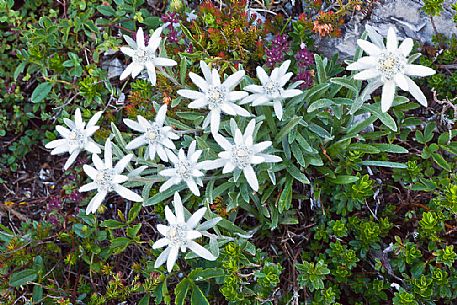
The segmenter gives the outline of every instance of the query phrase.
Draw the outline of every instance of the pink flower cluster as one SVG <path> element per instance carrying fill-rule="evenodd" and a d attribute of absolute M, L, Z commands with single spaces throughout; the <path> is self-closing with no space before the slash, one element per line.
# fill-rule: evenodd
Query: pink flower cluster
<path fill-rule="evenodd" d="M 295 81 L 302 81 L 304 82 L 300 85 L 300 89 L 304 90 L 304 89 L 308 88 L 312 85 L 313 81 L 313 75 L 311 71 L 307 69 L 310 65 L 314 64 L 314 55 L 307 49 L 305 44 L 303 42 L 300 46 L 300 50 L 295 54 L 295 58 L 297 63 L 298 69 L 298 73 L 295 78 Z"/>
<path fill-rule="evenodd" d="M 169 42 L 174 43 L 178 43 L 179 41 L 178 33 L 177 29 L 179 26 L 179 19 L 177 13 L 173 12 L 168 12 L 161 17 L 162 22 L 167 23 L 168 23 L 167 27 L 166 27 L 169 31 L 167 35 L 167 38 Z"/>
<path fill-rule="evenodd" d="M 289 43 L 287 40 L 287 36 L 285 35 L 277 35 L 272 41 L 272 45 L 271 47 L 266 49 L 266 53 L 265 51 L 267 57 L 266 62 L 267 66 L 272 67 L 279 63 L 283 62 L 285 53 L 289 50 Z"/>
<path fill-rule="evenodd" d="M 301 90 L 308 88 L 312 85 L 313 81 L 313 75 L 312 71 L 307 69 L 310 66 L 314 64 L 314 57 L 313 53 L 309 51 L 304 43 L 302 43 L 299 50 L 294 57 L 296 61 L 298 68 L 298 72 L 294 80 L 297 81 L 304 81 L 300 86 Z M 274 67 L 275 65 L 284 61 L 286 53 L 290 50 L 290 45 L 287 39 L 287 35 L 276 35 L 272 41 L 271 47 L 266 49 L 266 65 L 270 67 Z"/>

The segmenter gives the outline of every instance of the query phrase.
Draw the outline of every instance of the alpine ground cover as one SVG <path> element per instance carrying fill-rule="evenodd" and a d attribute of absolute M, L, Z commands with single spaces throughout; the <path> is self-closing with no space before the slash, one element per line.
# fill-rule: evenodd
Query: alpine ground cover
<path fill-rule="evenodd" d="M 343 25 L 357 12 L 368 18 L 375 1 L 306 1 L 302 4 L 248 3 L 240 0 L 194 3 L 174 1 L 161 5 L 137 0 L 91 1 L 0 1 L 1 54 L 0 69 L 0 167 L 1 221 L 0 300 L 5 304 L 452 304 L 457 297 L 456 234 L 457 197 L 456 84 L 453 74 L 456 63 L 455 37 L 434 36 L 434 45 L 421 45 L 408 37 L 397 37 L 395 25 L 381 33 L 368 25 L 355 46 L 354 59 L 324 58 L 313 41 L 338 37 Z M 431 16 L 438 15 L 443 1 L 426 1 L 422 10 Z"/>

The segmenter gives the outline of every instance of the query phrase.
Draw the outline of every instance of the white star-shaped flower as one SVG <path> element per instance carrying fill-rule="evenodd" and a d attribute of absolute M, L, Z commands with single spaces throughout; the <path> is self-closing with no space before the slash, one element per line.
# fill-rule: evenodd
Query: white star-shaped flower
<path fill-rule="evenodd" d="M 171 126 L 163 126 L 166 116 L 167 106 L 165 103 L 159 110 L 156 115 L 154 122 L 150 122 L 140 115 L 137 116 L 138 122 L 128 119 L 123 119 L 124 123 L 132 129 L 143 133 L 142 135 L 134 139 L 126 145 L 126 149 L 132 150 L 144 145 L 148 145 L 146 149 L 145 156 L 149 157 L 149 159 L 154 160 L 156 152 L 161 160 L 166 162 L 168 161 L 167 150 L 175 150 L 176 148 L 172 140 L 176 140 L 180 137 L 173 132 Z"/>
<path fill-rule="evenodd" d="M 410 64 L 408 57 L 413 47 L 413 40 L 407 37 L 399 46 L 394 27 L 389 28 L 387 36 L 387 41 L 385 47 L 382 37 L 372 28 L 367 25 L 367 31 L 372 42 L 360 39 L 356 42 L 369 56 L 362 57 L 356 62 L 349 65 L 346 70 L 362 70 L 353 77 L 357 80 L 369 80 L 370 84 L 370 93 L 382 86 L 381 108 L 383 112 L 387 112 L 394 100 L 396 86 L 405 91 L 409 91 L 414 98 L 423 106 L 427 106 L 427 99 L 420 89 L 409 76 L 427 76 L 435 74 L 434 70 L 428 67 Z"/>
<path fill-rule="evenodd" d="M 166 169 L 159 172 L 159 175 L 170 178 L 163 183 L 158 191 L 162 192 L 174 185 L 178 184 L 184 181 L 193 194 L 200 197 L 200 192 L 197 185 L 203 186 L 201 177 L 205 176 L 200 170 L 202 164 L 197 162 L 203 150 L 196 150 L 196 141 L 192 141 L 186 155 L 183 149 L 180 149 L 177 156 L 172 151 L 168 151 L 168 157 L 173 166 L 172 168 Z"/>
<path fill-rule="evenodd" d="M 202 237 L 202 233 L 193 229 L 198 225 L 198 224 L 206 211 L 206 206 L 198 210 L 185 222 L 184 211 L 180 196 L 177 192 L 174 195 L 174 199 L 173 203 L 176 215 L 175 216 L 167 205 L 165 208 L 165 215 L 169 225 L 157 225 L 157 229 L 164 237 L 160 239 L 153 244 L 153 249 L 161 248 L 166 246 L 167 248 L 160 254 L 155 263 L 155 268 L 159 267 L 167 261 L 167 272 L 171 272 L 175 264 L 180 250 L 185 253 L 188 248 L 197 255 L 205 259 L 212 261 L 216 260 L 216 257 L 203 247 L 193 240 Z"/>
<path fill-rule="evenodd" d="M 248 117 L 252 115 L 245 109 L 234 103 L 236 101 L 242 99 L 249 94 L 244 91 L 232 91 L 241 81 L 245 74 L 244 70 L 238 71 L 231 75 L 222 83 L 218 71 L 215 69 L 211 70 L 204 61 L 200 61 L 200 65 L 204 78 L 190 71 L 189 76 L 194 84 L 199 87 L 200 91 L 188 90 L 186 89 L 178 90 L 177 93 L 182 96 L 194 100 L 187 107 L 194 109 L 205 108 L 209 109 L 209 113 L 202 125 L 204 129 L 211 123 L 211 131 L 214 135 L 218 133 L 221 117 L 221 112 L 233 116 L 241 115 L 240 116 Z"/>
<path fill-rule="evenodd" d="M 70 128 L 68 129 L 60 125 L 56 125 L 56 129 L 63 138 L 64 139 L 53 140 L 44 146 L 48 149 L 53 149 L 51 152 L 52 155 L 61 154 L 67 152 L 71 153 L 64 166 L 64 170 L 67 170 L 74 162 L 81 151 L 85 150 L 95 154 L 101 153 L 101 151 L 97 144 L 90 138 L 100 127 L 95 125 L 101 116 L 102 112 L 97 112 L 89 121 L 86 127 L 86 123 L 82 121 L 81 111 L 78 107 L 75 112 L 75 121 L 65 118 L 64 119 L 64 123 Z"/>
<path fill-rule="evenodd" d="M 261 83 L 261 86 L 257 85 L 249 85 L 243 88 L 244 90 L 254 93 L 241 101 L 241 104 L 252 103 L 252 106 L 269 105 L 273 105 L 276 116 L 280 120 L 282 120 L 283 112 L 282 102 L 287 98 L 295 97 L 303 92 L 297 89 L 285 89 L 283 88 L 293 75 L 293 72 L 287 72 L 290 65 L 291 61 L 287 60 L 278 68 L 274 68 L 270 76 L 268 76 L 265 70 L 259 66 L 256 69 L 257 76 Z"/>
<path fill-rule="evenodd" d="M 160 27 L 155 30 L 152 36 L 150 36 L 148 46 L 145 45 L 143 29 L 140 27 L 136 34 L 136 42 L 129 37 L 124 35 L 124 38 L 130 47 L 121 47 L 121 51 L 132 58 L 132 63 L 128 65 L 121 75 L 119 80 L 123 80 L 131 74 L 134 79 L 140 72 L 142 72 L 145 68 L 148 72 L 149 80 L 154 87 L 156 83 L 156 74 L 155 70 L 156 66 L 173 66 L 177 64 L 174 60 L 162 57 L 157 57 L 156 54 L 158 48 L 161 42 L 161 34 L 164 27 Z"/>
<path fill-rule="evenodd" d="M 202 162 L 201 167 L 207 170 L 223 167 L 223 174 L 234 171 L 236 168 L 242 170 L 245 177 L 250 186 L 254 191 L 258 191 L 259 187 L 258 181 L 253 166 L 262 163 L 273 163 L 282 161 L 282 158 L 272 155 L 261 153 L 266 149 L 272 145 L 272 141 L 264 141 L 254 145 L 253 136 L 255 125 L 255 119 L 252 119 L 247 126 L 244 135 L 238 127 L 235 131 L 234 144 L 231 143 L 220 134 L 214 135 L 214 138 L 217 142 L 225 151 L 220 152 L 218 155 L 220 159 Z"/>
<path fill-rule="evenodd" d="M 127 181 L 128 177 L 122 174 L 125 168 L 128 164 L 133 156 L 133 154 L 130 154 L 124 157 L 113 167 L 112 160 L 112 145 L 110 139 L 105 142 L 104 163 L 97 154 L 92 154 L 92 160 L 95 166 L 84 165 L 83 168 L 84 172 L 94 181 L 80 187 L 79 192 L 86 192 L 96 189 L 97 193 L 91 200 L 86 210 L 86 214 L 95 213 L 108 193 L 115 192 L 124 198 L 132 201 L 139 202 L 143 201 L 142 197 L 130 190 L 120 184 Z"/>

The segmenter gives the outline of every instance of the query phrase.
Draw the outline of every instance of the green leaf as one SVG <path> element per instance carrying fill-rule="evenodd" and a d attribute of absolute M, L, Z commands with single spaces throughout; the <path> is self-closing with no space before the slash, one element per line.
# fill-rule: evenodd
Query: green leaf
<path fill-rule="evenodd" d="M 125 150 L 127 148 L 125 148 L 127 144 L 123 138 L 122 134 L 121 133 L 118 129 L 116 125 L 112 122 L 111 121 L 111 125 L 112 133 L 113 133 L 117 143 L 121 146 L 121 148 Z"/>
<path fill-rule="evenodd" d="M 445 146 L 441 146 L 441 148 L 455 155 L 457 155 L 457 142 L 453 142 Z"/>
<path fill-rule="evenodd" d="M 39 304 L 43 298 L 43 287 L 40 285 L 34 285 L 33 291 L 32 294 L 32 299 L 35 304 Z"/>
<path fill-rule="evenodd" d="M 163 297 L 163 302 L 168 305 L 171 304 L 171 298 L 168 290 L 168 286 L 165 279 L 165 281 L 161 284 L 163 284 L 161 288 L 161 294 Z"/>
<path fill-rule="evenodd" d="M 426 126 L 424 130 L 425 143 L 426 142 L 428 142 L 432 140 L 434 135 L 433 132 L 436 127 L 436 123 L 434 122 L 429 122 Z"/>
<path fill-rule="evenodd" d="M 365 101 L 369 99 L 370 94 L 377 88 L 377 83 L 375 82 L 369 82 L 362 92 L 356 97 L 352 105 L 351 104 L 350 114 L 354 114 L 361 108 Z M 358 84 L 361 84 L 361 81 L 357 81 Z"/>
<path fill-rule="evenodd" d="M 195 281 L 205 281 L 209 279 L 223 277 L 224 275 L 224 269 L 220 268 L 205 268 L 207 269 L 200 268 L 196 268 L 189 273 L 188 277 L 191 279 Z"/>
<path fill-rule="evenodd" d="M 415 134 L 416 141 L 422 144 L 426 144 L 426 141 L 424 136 L 421 131 L 417 130 L 416 129 Z"/>
<path fill-rule="evenodd" d="M 445 132 L 442 133 L 439 137 L 437 143 L 441 145 L 446 145 L 450 144 L 451 139 L 455 137 L 457 134 L 457 129 L 453 129 L 455 130 L 449 130 Z"/>
<path fill-rule="evenodd" d="M 381 120 L 382 123 L 390 129 L 394 131 L 397 131 L 397 127 L 395 121 L 387 112 L 383 113 L 379 107 L 379 103 L 377 103 L 373 105 L 365 105 L 362 107 L 367 109 L 374 114 L 377 118 Z"/>
<path fill-rule="evenodd" d="M 323 84 L 319 84 L 312 87 L 307 91 L 306 90 L 305 97 L 301 100 L 311 100 L 312 96 L 313 97 L 322 91 L 328 88 L 332 84 L 328 83 L 321 83 Z"/>
<path fill-rule="evenodd" d="M 419 58 L 422 54 L 420 53 L 416 53 L 409 55 L 408 60 L 408 64 L 411 64 Z"/>
<path fill-rule="evenodd" d="M 308 129 L 322 138 L 326 140 L 332 140 L 334 137 L 326 130 L 317 124 L 311 123 L 310 125 L 309 123 Z"/>
<path fill-rule="evenodd" d="M 352 126 L 347 130 L 347 134 L 345 138 L 351 138 L 355 136 L 360 132 L 365 129 L 371 124 L 375 122 L 377 119 L 376 117 L 372 115 L 366 119 Z"/>
<path fill-rule="evenodd" d="M 132 240 L 126 237 L 116 237 L 118 238 L 113 239 L 111 243 L 110 250 L 117 254 L 122 252 L 127 248 L 131 241 Z"/>
<path fill-rule="evenodd" d="M 193 44 L 198 46 L 202 48 L 200 49 L 206 49 L 204 48 L 203 48 L 201 44 L 194 38 L 192 34 L 186 26 L 182 23 L 180 23 L 180 27 L 185 36 L 192 41 Z"/>
<path fill-rule="evenodd" d="M 12 274 L 10 278 L 9 285 L 13 287 L 17 287 L 25 285 L 29 282 L 35 281 L 38 277 L 37 272 L 35 269 L 25 269 L 21 271 Z"/>
<path fill-rule="evenodd" d="M 314 155 L 316 156 L 306 156 L 306 161 L 311 165 L 318 167 L 323 166 L 323 161 L 319 155 Z"/>
<path fill-rule="evenodd" d="M 326 98 L 324 98 L 316 101 L 309 105 L 307 112 L 310 113 L 316 110 L 318 110 L 324 108 L 328 108 L 334 104 L 335 103 L 331 100 Z"/>
<path fill-rule="evenodd" d="M 106 227 L 110 229 L 117 229 L 125 227 L 127 225 L 124 223 L 116 220 L 108 219 L 110 220 L 105 220 L 100 224 L 102 227 Z"/>
<path fill-rule="evenodd" d="M 167 117 L 166 120 L 167 124 L 170 125 L 176 126 L 176 128 L 184 130 L 188 130 L 194 128 L 190 126 L 183 123 L 179 120 L 175 119 L 176 118 Z"/>
<path fill-rule="evenodd" d="M 280 214 L 284 211 L 289 210 L 292 206 L 292 191 L 293 179 L 288 178 L 286 182 L 285 186 L 278 201 L 278 210 Z"/>
<path fill-rule="evenodd" d="M 223 218 L 218 222 L 218 226 L 223 228 L 232 233 L 238 233 L 242 235 L 248 235 L 248 233 L 240 228 L 241 227 L 236 226 L 233 222 Z"/>
<path fill-rule="evenodd" d="M 407 168 L 407 165 L 402 163 L 397 162 L 385 161 L 363 161 L 362 160 L 361 165 L 370 166 L 386 167 L 395 168 Z"/>
<path fill-rule="evenodd" d="M 441 167 L 445 170 L 449 172 L 453 171 L 452 170 L 452 168 L 449 163 L 445 160 L 441 154 L 437 153 L 432 153 L 432 159 Z"/>
<path fill-rule="evenodd" d="M 181 56 L 180 65 L 180 80 L 181 84 L 185 85 L 185 82 L 187 74 L 187 60 L 185 56 Z"/>
<path fill-rule="evenodd" d="M 42 101 L 43 99 L 47 97 L 49 93 L 53 86 L 53 84 L 49 82 L 44 82 L 37 86 L 32 93 L 31 100 L 34 103 L 38 103 Z"/>
<path fill-rule="evenodd" d="M 183 97 L 180 96 L 176 97 L 176 98 L 172 100 L 171 104 L 171 108 L 174 108 L 179 105 L 182 100 L 182 98 Z"/>
<path fill-rule="evenodd" d="M 188 279 L 186 278 L 176 285 L 175 290 L 175 296 L 176 296 L 175 300 L 175 304 L 178 305 L 184 305 L 187 294 L 190 287 L 191 281 Z"/>
<path fill-rule="evenodd" d="M 370 144 L 360 143 L 354 143 L 350 145 L 349 148 L 352 151 L 357 151 L 372 154 L 376 154 L 380 152 L 381 151 L 374 146 Z"/>
<path fill-rule="evenodd" d="M 310 153 L 318 153 L 316 152 L 318 151 L 311 147 L 311 146 L 301 133 L 297 133 L 296 137 L 296 141 L 299 145 L 301 147 L 307 152 Z"/>
<path fill-rule="evenodd" d="M 23 61 L 25 62 L 23 62 L 19 65 L 16 68 L 13 75 L 14 79 L 14 81 L 16 81 L 18 76 L 19 76 L 19 74 L 23 72 L 27 63 L 27 62 Z"/>
<path fill-rule="evenodd" d="M 395 144 L 387 144 L 381 143 L 379 144 L 372 144 L 370 145 L 374 146 L 381 151 L 385 152 L 394 153 L 400 153 L 398 154 L 408 153 L 409 151 L 403 147 L 399 145 Z"/>
<path fill-rule="evenodd" d="M 317 76 L 319 84 L 320 84 L 324 83 L 327 79 L 324 63 L 320 55 L 316 54 L 314 54 L 315 64 L 316 64 Z"/>
<path fill-rule="evenodd" d="M 103 15 L 107 17 L 110 17 L 115 15 L 115 10 L 110 6 L 104 5 L 100 5 L 96 7 L 97 11 L 101 13 Z"/>
<path fill-rule="evenodd" d="M 136 237 L 138 233 L 142 226 L 141 222 L 131 227 L 128 227 L 126 231 L 127 231 L 127 236 L 133 239 L 134 238 Z"/>
<path fill-rule="evenodd" d="M 199 113 L 191 112 L 176 112 L 176 115 L 181 118 L 187 120 L 193 121 L 204 118 L 203 117 L 203 115 Z"/>
<path fill-rule="evenodd" d="M 175 192 L 178 192 L 182 190 L 186 187 L 184 183 L 180 183 L 179 185 L 175 185 L 168 189 L 163 192 L 158 193 L 144 202 L 142 206 L 147 206 L 154 205 L 163 201 L 174 195 Z"/>
<path fill-rule="evenodd" d="M 128 213 L 128 221 L 126 222 L 130 223 L 135 220 L 138 216 L 141 210 L 142 206 L 142 204 L 140 203 L 135 203 L 130 209 Z"/>
<path fill-rule="evenodd" d="M 355 114 L 362 106 L 364 102 L 364 100 L 359 96 L 355 98 L 353 104 L 351 105 L 350 114 Z"/>
<path fill-rule="evenodd" d="M 299 168 L 298 168 L 294 165 L 292 163 L 288 163 L 286 167 L 287 172 L 293 177 L 297 180 L 305 184 L 309 184 L 310 182 L 306 175 L 301 172 Z"/>
<path fill-rule="evenodd" d="M 148 26 L 149 28 L 154 29 L 158 28 L 162 23 L 160 17 L 155 16 L 152 16 L 144 18 L 143 23 L 144 24 Z"/>
<path fill-rule="evenodd" d="M 299 164 L 301 166 L 305 168 L 307 167 L 307 165 L 305 159 L 304 159 L 302 151 L 300 147 L 297 143 L 293 143 L 291 146 L 291 151 L 293 155 Z"/>
<path fill-rule="evenodd" d="M 417 262 L 419 263 L 415 263 L 411 268 L 411 273 L 415 278 L 419 278 L 424 272 L 425 271 L 426 263 L 424 262 Z"/>
<path fill-rule="evenodd" d="M 336 77 L 330 79 L 330 82 L 344 87 L 357 94 L 358 93 L 358 89 L 356 85 L 354 84 L 354 80 L 346 77 Z"/>
<path fill-rule="evenodd" d="M 293 128 L 298 124 L 302 118 L 303 117 L 294 116 L 294 117 L 290 119 L 288 123 L 282 128 L 281 129 L 275 138 L 275 140 L 277 143 L 281 142 L 282 138 L 292 131 Z"/>
<path fill-rule="evenodd" d="M 207 299 L 203 293 L 197 285 L 193 285 L 192 292 L 191 301 L 191 305 L 209 305 L 209 303 Z"/>
<path fill-rule="evenodd" d="M 145 295 L 138 303 L 138 305 L 149 305 L 150 303 L 150 297 L 149 295 Z"/>
<path fill-rule="evenodd" d="M 348 184 L 353 183 L 359 180 L 359 177 L 347 175 L 340 175 L 335 178 L 336 179 L 331 179 L 331 182 L 335 184 Z"/>

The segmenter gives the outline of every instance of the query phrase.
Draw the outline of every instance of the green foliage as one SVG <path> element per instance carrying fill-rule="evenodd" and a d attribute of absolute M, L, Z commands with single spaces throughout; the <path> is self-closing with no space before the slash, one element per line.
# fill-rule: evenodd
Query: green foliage
<path fill-rule="evenodd" d="M 259 164 L 256 170 L 260 186 L 258 193 L 250 189 L 242 172 L 225 174 L 215 171 L 205 177 L 204 195 L 199 199 L 184 190 L 184 184 L 160 193 L 158 173 L 164 166 L 141 158 L 145 152 L 141 147 L 131 163 L 150 166 L 142 176 L 131 179 L 128 186 L 140 189 L 145 204 L 131 204 L 117 197 L 108 197 L 95 218 L 79 211 L 90 199 L 76 192 L 85 179 L 79 164 L 64 174 L 57 184 L 46 188 L 46 202 L 56 196 L 64 206 L 57 208 L 42 207 L 36 214 L 34 203 L 26 203 L 27 219 L 0 225 L 0 295 L 5 305 L 18 304 L 18 299 L 37 304 L 170 304 L 341 304 L 452 304 L 457 297 L 456 253 L 454 247 L 457 208 L 456 159 L 455 101 L 457 78 L 453 70 L 440 69 L 440 65 L 454 65 L 457 52 L 457 40 L 436 37 L 436 49 L 441 51 L 421 58 L 421 63 L 438 69 L 439 73 L 423 82 L 429 88 L 434 87 L 443 103 L 432 106 L 443 108 L 419 111 L 417 103 L 405 97 L 396 96 L 391 112 L 382 113 L 378 96 L 364 103 L 360 102 L 362 83 L 343 73 L 344 69 L 337 57 L 327 58 L 315 53 L 314 84 L 297 97 L 283 101 L 284 119 L 277 120 L 270 106 L 246 107 L 256 116 L 255 141 L 271 141 L 272 152 L 283 159 L 283 163 Z M 182 135 L 176 146 L 186 149 L 194 137 L 205 160 L 214 160 L 220 151 L 213 137 L 200 127 L 205 113 L 187 109 L 188 101 L 176 95 L 176 89 L 193 86 L 188 77 L 189 72 L 200 73 L 198 62 L 203 60 L 220 71 L 223 77 L 242 67 L 248 72 L 240 87 L 254 84 L 255 66 L 265 63 L 266 34 L 288 33 L 293 50 L 302 43 L 313 45 L 312 24 L 302 16 L 296 23 L 278 16 L 263 24 L 244 18 L 245 2 L 232 0 L 220 10 L 217 3 L 205 3 L 195 8 L 196 20 L 185 20 L 190 10 L 180 0 L 169 3 L 180 23 L 176 41 L 170 41 L 170 28 L 165 29 L 166 42 L 160 50 L 178 62 L 178 66 L 159 72 L 156 87 L 140 78 L 119 82 L 118 75 L 111 77 L 109 67 L 114 59 L 124 59 L 118 49 L 124 44 L 119 34 L 132 35 L 141 25 L 146 33 L 162 24 L 143 0 L 67 1 L 65 7 L 52 0 L 26 1 L 21 5 L 0 0 L 0 145 L 7 144 L 0 157 L 1 173 L 15 171 L 20 161 L 39 144 L 57 138 L 50 126 L 61 123 L 80 106 L 86 120 L 96 111 L 104 110 L 104 121 L 94 137 L 99 142 L 113 133 L 115 161 L 130 152 L 125 146 L 135 135 L 122 124 L 122 119 L 139 115 L 153 120 L 159 105 L 168 104 L 167 122 Z M 210 234 L 209 250 L 219 254 L 217 261 L 206 261 L 189 254 L 181 256 L 172 273 L 153 266 L 160 252 L 151 248 L 158 237 L 155 226 L 161 224 L 174 191 L 182 191 L 188 211 L 201 205 L 209 208 L 204 220 L 222 218 Z M 330 35 L 337 35 L 340 19 L 353 11 L 360 1 L 350 1 L 350 5 L 336 6 L 338 14 L 319 13 L 318 21 L 338 25 Z M 244 129 L 249 119 L 223 116 L 220 133 L 233 138 L 235 124 Z M 434 16 L 440 13 L 442 1 L 425 1 L 424 12 Z M 12 218 L 22 211 L 20 203 L 0 202 Z M 291 70 L 297 73 L 293 51 L 283 55 L 292 61 Z"/>
<path fill-rule="evenodd" d="M 438 33 L 433 39 L 434 45 L 427 50 L 427 56 L 422 56 L 420 59 L 421 64 L 432 67 L 437 70 L 436 74 L 427 79 L 428 86 L 436 91 L 438 100 L 446 104 L 446 100 L 450 101 L 448 108 L 452 109 L 451 105 L 456 103 L 453 100 L 457 91 L 457 70 L 448 68 L 456 64 L 457 48 L 457 38 L 454 34 L 450 37 L 445 36 L 444 33 Z M 452 110 L 454 114 L 456 110 Z M 449 117 L 453 117 L 451 113 Z"/>
<path fill-rule="evenodd" d="M 324 289 L 324 280 L 326 275 L 330 273 L 330 271 L 327 266 L 323 260 L 319 260 L 316 264 L 313 262 L 306 262 L 306 261 L 301 264 L 297 264 L 296 266 L 299 273 L 298 283 L 303 287 L 307 287 L 312 293 L 315 290 L 320 290 Z"/>
<path fill-rule="evenodd" d="M 393 304 L 396 305 L 415 305 L 419 304 L 411 293 L 406 292 L 404 289 L 400 289 L 400 292 L 396 292 L 394 297 L 393 300 Z"/>
<path fill-rule="evenodd" d="M 454 245 L 446 246 L 446 247 L 447 248 L 438 250 L 434 255 L 436 256 L 436 262 L 438 263 L 442 263 L 450 268 L 452 267 L 457 257 L 457 255 L 454 251 Z"/>
<path fill-rule="evenodd" d="M 443 10 L 443 6 L 444 0 L 425 0 L 422 8 L 425 13 L 430 16 L 436 16 L 440 15 Z"/>

